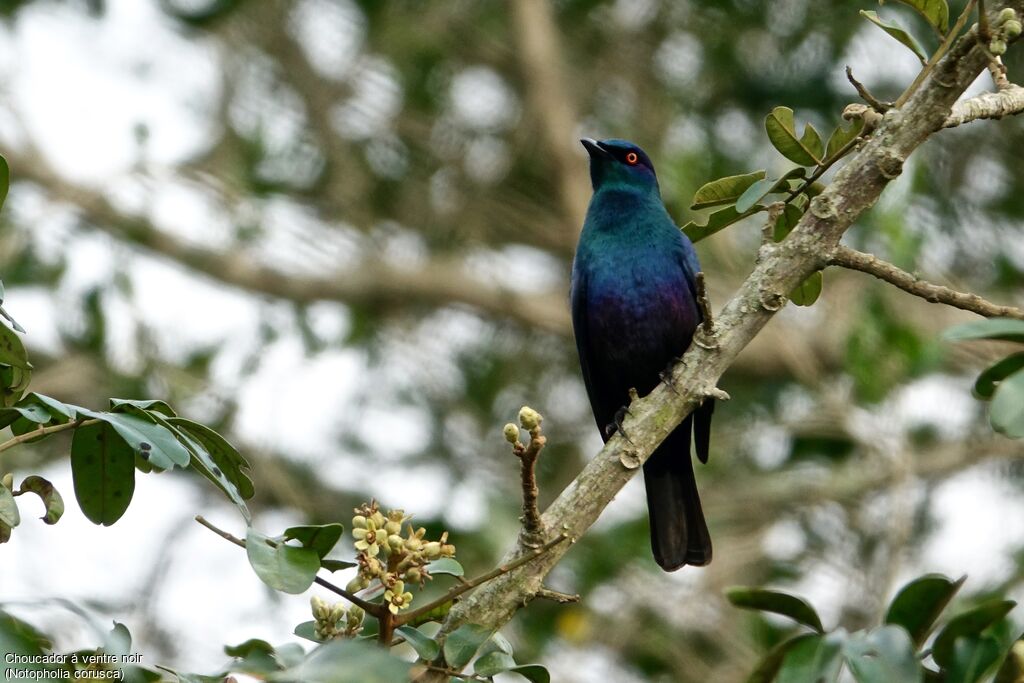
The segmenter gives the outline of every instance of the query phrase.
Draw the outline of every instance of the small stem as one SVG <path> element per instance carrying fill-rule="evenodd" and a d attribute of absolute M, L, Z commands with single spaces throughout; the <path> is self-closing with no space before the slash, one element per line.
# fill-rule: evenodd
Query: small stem
<path fill-rule="evenodd" d="M 978 33 L 979 37 L 983 42 L 987 43 L 992 37 L 985 8 L 985 4 L 984 0 L 978 0 L 978 12 L 979 16 L 978 21 Z"/>
<path fill-rule="evenodd" d="M 539 491 L 536 480 L 536 464 L 540 454 L 546 443 L 546 439 L 541 433 L 539 425 L 530 431 L 530 441 L 528 446 L 523 446 L 519 441 L 513 446 L 513 453 L 520 459 L 523 505 L 523 542 L 530 547 L 536 547 L 539 542 L 543 541 L 544 529 L 538 506 Z"/>
<path fill-rule="evenodd" d="M 94 419 L 79 419 L 60 424 L 44 427 L 42 426 L 30 432 L 16 436 L 0 444 L 0 452 L 4 451 L 17 445 L 36 438 L 59 432 L 99 423 L 102 420 Z"/>
<path fill-rule="evenodd" d="M 439 598 L 414 610 L 398 615 L 395 620 L 395 627 L 406 624 L 484 583 L 509 572 L 535 559 L 569 538 L 567 534 L 563 533 L 550 541 L 526 553 L 508 564 L 500 566 L 482 575 L 453 588 Z"/>
<path fill-rule="evenodd" d="M 993 60 L 988 64 L 988 68 L 997 91 L 1003 91 L 1011 88 L 1011 84 L 1007 75 L 1007 69 L 1000 56 L 994 56 Z"/>
<path fill-rule="evenodd" d="M 547 599 L 562 604 L 575 603 L 580 601 L 580 595 L 576 594 L 568 594 L 541 587 L 534 596 L 534 598 Z"/>
<path fill-rule="evenodd" d="M 967 5 L 939 47 L 903 94 L 894 103 L 894 108 L 899 108 L 908 100 L 931 73 L 936 65 L 946 53 L 966 23 L 978 0 L 969 0 Z"/>
<path fill-rule="evenodd" d="M 379 626 L 378 641 L 383 646 L 388 647 L 391 645 L 394 632 L 396 626 L 395 617 L 389 610 L 385 609 L 382 614 L 378 619 Z"/>
<path fill-rule="evenodd" d="M 788 204 L 800 194 L 805 191 L 824 174 L 827 170 L 848 153 L 859 143 L 861 138 L 859 136 L 852 139 L 848 142 L 829 158 L 819 165 L 813 174 L 806 179 L 803 184 L 797 188 L 789 191 L 789 195 L 783 203 Z"/>
<path fill-rule="evenodd" d="M 387 610 L 381 605 L 369 602 L 344 589 L 337 586 L 316 575 L 314 582 L 332 592 L 346 599 L 355 605 L 361 608 L 368 614 L 379 619 Z M 198 515 L 193 519 L 200 524 L 226 540 L 242 548 L 246 548 L 246 541 L 235 536 L 217 527 L 200 515 Z M 272 546 L 277 547 L 277 542 L 269 541 Z"/>
<path fill-rule="evenodd" d="M 850 66 L 846 66 L 846 75 L 849 81 L 854 87 L 861 98 L 866 102 L 876 111 L 883 114 L 892 107 L 892 103 L 888 102 L 882 102 L 869 92 L 865 86 L 854 77 Z"/>

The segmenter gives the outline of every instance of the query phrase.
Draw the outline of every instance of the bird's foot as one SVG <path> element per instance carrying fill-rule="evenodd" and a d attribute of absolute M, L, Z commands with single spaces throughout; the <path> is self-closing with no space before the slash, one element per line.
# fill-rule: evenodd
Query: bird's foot
<path fill-rule="evenodd" d="M 674 394 L 679 395 L 678 389 L 672 375 L 674 367 L 678 361 L 678 359 L 673 359 L 666 368 L 659 373 L 659 377 L 662 383 L 664 383 Z"/>
<path fill-rule="evenodd" d="M 604 429 L 606 437 L 610 438 L 614 433 L 618 432 L 628 444 L 633 445 L 623 427 L 625 416 L 630 414 L 628 407 L 624 406 L 617 410 L 613 418 L 613 422 L 606 425 Z"/>

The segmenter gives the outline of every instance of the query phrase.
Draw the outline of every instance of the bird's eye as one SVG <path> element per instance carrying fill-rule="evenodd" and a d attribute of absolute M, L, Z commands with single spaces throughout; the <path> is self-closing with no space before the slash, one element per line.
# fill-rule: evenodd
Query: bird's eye
<path fill-rule="evenodd" d="M 631 151 L 626 154 L 625 159 L 626 163 L 630 165 L 636 165 L 639 159 L 637 153 Z"/>

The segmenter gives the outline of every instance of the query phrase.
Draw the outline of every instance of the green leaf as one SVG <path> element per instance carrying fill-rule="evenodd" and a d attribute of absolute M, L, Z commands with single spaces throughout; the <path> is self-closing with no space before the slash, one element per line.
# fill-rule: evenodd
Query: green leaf
<path fill-rule="evenodd" d="M 749 210 L 759 203 L 763 198 L 772 192 L 778 183 L 778 179 L 772 178 L 766 178 L 753 183 L 738 199 L 735 206 L 735 210 L 741 214 Z"/>
<path fill-rule="evenodd" d="M 509 671 L 520 675 L 534 683 L 550 683 L 550 675 L 548 671 L 544 666 L 537 664 L 527 664 L 525 665 L 519 665 L 510 669 Z"/>
<path fill-rule="evenodd" d="M 357 563 L 353 562 L 333 559 L 321 559 L 321 567 L 327 571 L 334 572 L 357 566 Z"/>
<path fill-rule="evenodd" d="M 429 563 L 426 567 L 427 571 L 432 575 L 449 575 L 457 577 L 465 576 L 464 569 L 460 563 L 451 558 L 442 558 Z"/>
<path fill-rule="evenodd" d="M 994 364 L 981 373 L 976 380 L 973 390 L 976 397 L 982 400 L 990 400 L 1000 382 L 1024 367 L 1024 351 L 1007 357 Z"/>
<path fill-rule="evenodd" d="M 1003 653 L 1003 649 L 996 638 L 989 636 L 984 636 L 979 638 L 960 638 L 955 642 L 952 663 L 946 669 L 945 683 L 974 683 L 982 679 L 995 667 Z"/>
<path fill-rule="evenodd" d="M 344 529 L 340 522 L 316 526 L 297 526 L 286 529 L 284 533 L 284 538 L 298 540 L 302 546 L 313 550 L 321 560 L 332 550 L 342 536 Z"/>
<path fill-rule="evenodd" d="M 25 402 L 31 401 L 37 403 L 46 407 L 49 412 L 54 423 L 64 424 L 69 421 L 77 418 L 77 412 L 75 407 L 64 403 L 53 398 L 36 392 L 30 392 L 26 397 Z"/>
<path fill-rule="evenodd" d="M 473 672 L 478 676 L 489 677 L 509 670 L 515 667 L 516 663 L 513 657 L 506 653 L 498 651 L 494 651 L 480 657 L 474 664 Z"/>
<path fill-rule="evenodd" d="M 883 623 L 900 626 L 908 632 L 914 644 L 919 647 L 925 642 L 935 622 L 966 580 L 966 575 L 955 581 L 938 574 L 927 574 L 912 581 L 901 588 L 890 604 Z"/>
<path fill-rule="evenodd" d="M 837 126 L 830 136 L 826 145 L 825 158 L 829 160 L 853 140 L 857 138 L 863 130 L 864 121 L 861 117 L 852 122 L 849 128 L 845 128 L 841 125 Z"/>
<path fill-rule="evenodd" d="M 464 624 L 448 635 L 443 647 L 445 660 L 450 667 L 458 670 L 465 666 L 473 657 L 482 644 L 492 636 L 493 629 L 474 624 Z"/>
<path fill-rule="evenodd" d="M 7 487 L 0 483 L 0 523 L 4 524 L 12 528 L 20 525 L 20 513 L 12 493 Z"/>
<path fill-rule="evenodd" d="M 186 433 L 203 447 L 212 461 L 213 466 L 220 470 L 224 477 L 235 487 L 242 498 L 247 500 L 253 497 L 255 492 L 252 482 L 247 473 L 250 469 L 250 465 L 240 453 L 223 437 L 215 431 L 204 425 L 179 417 L 173 417 L 166 420 L 174 427 Z M 213 483 L 223 486 L 215 471 L 210 472 L 217 477 Z"/>
<path fill-rule="evenodd" d="M 34 627 L 27 623 L 5 612 L 0 609 L 0 653 L 9 654 L 16 654 L 36 658 L 45 655 L 44 650 L 49 650 L 51 646 L 49 639 Z M 30 659 L 22 667 L 27 670 L 36 671 L 46 668 L 38 659 Z M 0 670 L 6 673 L 9 668 L 8 663 L 0 660 Z M 43 677 L 37 680 L 48 680 Z"/>
<path fill-rule="evenodd" d="M 323 641 L 316 635 L 316 622 L 311 620 L 300 623 L 293 630 L 294 635 L 310 641 L 319 643 Z"/>
<path fill-rule="evenodd" d="M 422 660 L 429 662 L 434 660 L 440 652 L 440 646 L 432 638 L 413 627 L 407 625 L 396 628 L 397 632 L 404 636 L 407 642 L 415 651 Z"/>
<path fill-rule="evenodd" d="M 27 370 L 32 367 L 28 361 L 27 352 L 19 335 L 6 325 L 0 323 L 0 363 Z"/>
<path fill-rule="evenodd" d="M 30 475 L 23 480 L 19 488 L 19 493 L 33 493 L 39 496 L 45 506 L 46 514 L 41 518 L 46 524 L 51 525 L 56 523 L 64 513 L 65 507 L 61 495 L 49 481 L 36 475 Z"/>
<path fill-rule="evenodd" d="M 949 9 L 946 0 L 896 0 L 913 8 L 919 13 L 934 27 L 943 35 L 947 34 L 949 29 Z"/>
<path fill-rule="evenodd" d="M 274 648 L 267 641 L 259 639 L 250 639 L 240 644 L 233 646 L 225 645 L 223 649 L 228 656 L 238 658 L 243 658 L 257 652 L 270 655 L 274 654 Z"/>
<path fill-rule="evenodd" d="M 963 637 L 974 637 L 1004 617 L 1017 604 L 1013 601 L 1005 600 L 997 600 L 984 603 L 972 609 L 957 615 L 939 632 L 933 644 L 932 655 L 936 663 L 943 667 L 949 667 L 953 661 L 955 644 L 957 639 Z"/>
<path fill-rule="evenodd" d="M 114 524 L 125 512 L 133 496 L 135 483 L 134 452 L 112 426 L 106 423 L 84 425 L 75 430 L 71 447 L 71 461 L 74 490 L 80 507 L 87 518 L 94 523 L 107 526 Z"/>
<path fill-rule="evenodd" d="M 104 653 L 114 655 L 119 658 L 131 653 L 132 638 L 128 629 L 124 624 L 115 621 L 112 630 L 107 634 L 104 644 L 102 648 Z"/>
<path fill-rule="evenodd" d="M 1011 438 L 1019 438 L 1024 437 L 1024 370 L 1020 370 L 1001 381 L 996 389 L 990 406 L 990 422 L 995 430 Z"/>
<path fill-rule="evenodd" d="M 250 527 L 247 529 L 246 544 L 247 556 L 252 567 L 261 580 L 272 588 L 286 593 L 299 594 L 308 589 L 313 582 L 320 565 L 319 558 L 313 550 L 280 544 L 272 545 L 268 537 Z"/>
<path fill-rule="evenodd" d="M 789 299 L 795 304 L 799 306 L 810 306 L 814 304 L 820 296 L 823 285 L 823 275 L 821 271 L 817 271 L 813 273 L 792 291 L 789 295 Z"/>
<path fill-rule="evenodd" d="M 776 221 L 773 234 L 773 238 L 775 242 L 780 242 L 796 227 L 804 212 L 797 206 L 792 203 L 785 205 L 783 212 L 779 215 Z"/>
<path fill-rule="evenodd" d="M 923 678 L 923 671 L 916 658 L 914 644 L 907 632 L 899 626 L 888 625 L 865 634 L 861 632 L 850 637 L 844 645 L 844 657 L 855 679 L 860 683 L 885 683 L 897 681 L 901 683 L 920 683 Z"/>
<path fill-rule="evenodd" d="M 796 596 L 778 591 L 752 587 L 732 587 L 725 590 L 725 597 L 735 606 L 742 608 L 769 612 L 786 616 L 801 624 L 809 627 L 820 633 L 824 633 L 824 629 L 816 612 L 805 600 Z"/>
<path fill-rule="evenodd" d="M 391 683 L 409 680 L 410 664 L 390 654 L 387 650 L 361 640 L 345 640 L 326 643 L 316 648 L 302 661 L 285 671 L 272 674 L 266 678 L 270 681 L 294 683 Z"/>
<path fill-rule="evenodd" d="M 184 468 L 190 461 L 190 453 L 165 426 L 158 424 L 143 413 L 127 413 L 95 412 L 82 408 L 78 411 L 86 417 L 100 420 L 111 426 L 132 451 L 133 457 L 136 452 L 153 466 L 160 469 L 171 469 L 176 465 Z"/>
<path fill-rule="evenodd" d="M 724 177 L 705 184 L 696 191 L 691 208 L 693 210 L 699 210 L 716 206 L 735 203 L 752 184 L 765 177 L 765 170 L 760 170 L 751 173 Z"/>
<path fill-rule="evenodd" d="M 762 658 L 757 667 L 746 680 L 746 683 L 770 683 L 775 680 L 777 674 L 787 653 L 801 642 L 808 639 L 817 638 L 816 634 L 809 633 L 802 634 L 785 640 L 775 646 Z"/>
<path fill-rule="evenodd" d="M 819 683 L 836 681 L 842 666 L 843 633 L 835 632 L 827 635 L 814 635 L 793 645 L 785 655 L 776 679 L 777 683 Z"/>
<path fill-rule="evenodd" d="M 11 424 L 20 417 L 34 424 L 31 429 L 36 429 L 35 425 L 44 424 L 48 423 L 51 419 L 51 415 L 47 409 L 41 405 L 30 403 L 25 403 L 27 398 L 20 400 L 18 405 L 0 409 L 0 428 Z"/>
<path fill-rule="evenodd" d="M 927 58 L 924 52 L 913 37 L 897 24 L 884 21 L 878 16 L 876 12 L 868 10 L 860 10 L 860 14 L 898 41 L 914 52 L 923 65 L 927 63 Z"/>
<path fill-rule="evenodd" d="M 134 412 L 130 408 L 137 408 L 146 411 L 155 411 L 167 417 L 177 417 L 176 413 L 164 400 L 141 400 L 110 398 L 110 410 L 113 412 Z"/>
<path fill-rule="evenodd" d="M 766 117 L 765 126 L 769 139 L 777 150 L 789 160 L 802 166 L 814 166 L 821 162 L 822 146 L 820 137 L 815 129 L 810 124 L 806 125 L 803 135 L 798 137 L 796 132 L 793 110 L 787 107 L 780 106 L 773 109 L 771 113 Z"/>
<path fill-rule="evenodd" d="M 978 340 L 998 340 L 1024 343 L 1024 320 L 1020 320 L 1005 318 L 991 318 L 958 325 L 945 331 L 942 336 L 944 340 L 951 342 Z"/>
<path fill-rule="evenodd" d="M 753 214 L 763 210 L 763 207 L 757 207 L 741 214 L 735 208 L 730 206 L 710 214 L 707 218 L 705 223 L 701 224 L 694 221 L 690 221 L 682 227 L 682 230 L 691 241 L 695 243 Z"/>

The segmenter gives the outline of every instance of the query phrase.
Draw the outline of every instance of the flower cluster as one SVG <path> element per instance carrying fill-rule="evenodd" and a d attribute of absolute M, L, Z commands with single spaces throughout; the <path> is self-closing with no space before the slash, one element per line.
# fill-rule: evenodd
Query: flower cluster
<path fill-rule="evenodd" d="M 354 637 L 360 633 L 365 613 L 359 606 L 353 606 L 346 610 L 344 603 L 337 603 L 332 606 L 316 596 L 312 596 L 311 601 L 312 612 L 315 622 L 315 633 L 318 638 L 325 641 L 345 637 Z"/>
<path fill-rule="evenodd" d="M 384 515 L 376 501 L 356 508 L 352 523 L 352 533 L 357 551 L 358 574 L 347 586 L 348 590 L 354 592 L 368 588 L 375 583 L 384 589 L 384 601 L 393 615 L 409 607 L 413 598 L 413 593 L 406 591 L 406 583 L 422 586 L 431 576 L 425 566 L 436 559 L 454 557 L 455 546 L 447 542 L 447 531 L 436 541 L 426 540 L 426 528 L 414 529 L 411 524 L 406 524 L 406 534 L 402 536 L 402 526 L 411 519 L 401 509 L 391 510 Z"/>

